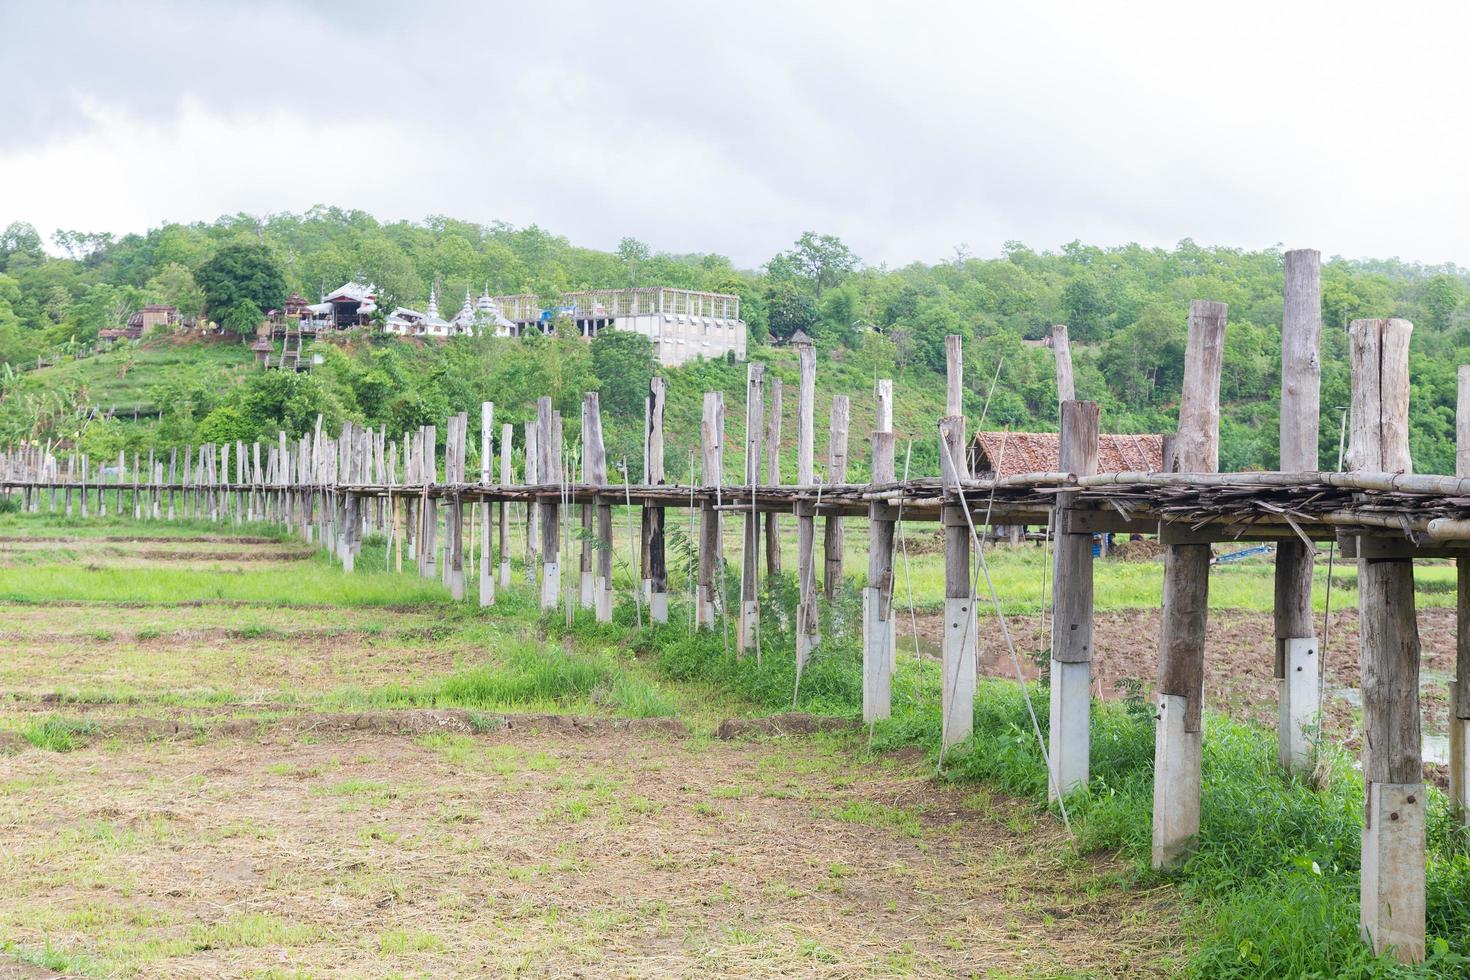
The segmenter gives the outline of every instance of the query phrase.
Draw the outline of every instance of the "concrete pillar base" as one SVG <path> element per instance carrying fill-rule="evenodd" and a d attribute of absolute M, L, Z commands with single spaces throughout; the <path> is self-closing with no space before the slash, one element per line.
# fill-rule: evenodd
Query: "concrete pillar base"
<path fill-rule="evenodd" d="M 580 608 L 592 610 L 595 606 L 595 595 L 596 587 L 593 572 L 583 570 L 580 574 L 579 583 L 579 602 Z"/>
<path fill-rule="evenodd" d="M 546 610 L 552 610 L 559 606 L 561 584 L 559 562 L 549 561 L 542 564 L 541 593 L 541 609 Z"/>
<path fill-rule="evenodd" d="M 511 580 L 511 562 L 507 559 L 503 559 L 499 564 L 498 575 L 498 584 L 502 587 L 509 588 Z"/>
<path fill-rule="evenodd" d="M 796 639 L 796 651 L 798 665 L 804 667 L 809 658 L 820 642 L 820 635 L 816 633 L 809 634 L 798 631 Z"/>
<path fill-rule="evenodd" d="M 605 579 L 597 577 L 593 585 L 595 616 L 597 622 L 611 622 L 613 609 L 613 595 L 610 585 Z"/>
<path fill-rule="evenodd" d="M 970 597 L 946 598 L 942 655 L 942 745 L 948 747 L 963 741 L 972 734 L 976 676 L 977 630 L 974 603 Z"/>
<path fill-rule="evenodd" d="M 651 621 L 657 623 L 668 623 L 668 594 L 661 592 L 651 592 L 649 596 L 649 608 Z"/>
<path fill-rule="evenodd" d="M 1362 835 L 1360 894 L 1360 923 L 1362 937 L 1378 956 L 1390 950 L 1401 963 L 1421 962 L 1425 956 L 1426 798 L 1423 783 L 1398 784 L 1374 783 L 1368 786 L 1367 819 Z"/>
<path fill-rule="evenodd" d="M 449 586 L 452 598 L 456 601 L 462 601 L 465 597 L 465 578 L 462 570 L 455 570 L 451 569 L 448 574 L 449 582 Z"/>
<path fill-rule="evenodd" d="M 1449 723 L 1449 740 L 1450 744 L 1449 759 L 1449 786 L 1451 803 L 1456 806 L 1463 822 L 1470 825 L 1470 755 L 1466 752 L 1470 744 L 1470 720 L 1451 717 Z M 1449 683 L 1449 703 L 1454 706 L 1458 696 L 1457 680 L 1453 679 Z"/>
<path fill-rule="evenodd" d="M 700 585 L 696 589 L 696 628 L 713 629 L 716 625 L 716 612 L 713 591 Z"/>
<path fill-rule="evenodd" d="M 868 587 L 863 590 L 864 656 L 863 661 L 863 719 L 865 723 L 890 717 L 893 663 L 895 651 L 893 622 L 891 617 L 885 621 L 879 618 L 882 596 L 880 589 Z"/>
<path fill-rule="evenodd" d="M 1181 696 L 1162 694 L 1156 696 L 1156 748 L 1152 838 L 1152 864 L 1155 869 L 1166 869 L 1174 866 L 1192 850 L 1199 832 L 1202 748 L 1202 732 L 1184 731 L 1187 699 Z"/>
<path fill-rule="evenodd" d="M 1051 660 L 1049 745 L 1048 752 L 1051 774 L 1048 791 L 1050 801 L 1087 785 L 1090 777 L 1090 726 L 1091 666 L 1089 662 L 1062 662 Z"/>
<path fill-rule="evenodd" d="M 759 638 L 760 614 L 758 601 L 742 601 L 739 627 L 738 646 L 741 651 L 753 651 L 758 648 Z"/>
<path fill-rule="evenodd" d="M 479 585 L 479 603 L 482 608 L 494 605 L 496 588 L 494 577 L 490 574 L 488 566 L 482 566 Z"/>
<path fill-rule="evenodd" d="M 1319 679 L 1319 643 L 1315 637 L 1282 639 L 1285 676 L 1278 680 L 1278 760 L 1284 770 L 1296 774 L 1308 773 L 1313 765 L 1315 745 L 1320 722 Z"/>

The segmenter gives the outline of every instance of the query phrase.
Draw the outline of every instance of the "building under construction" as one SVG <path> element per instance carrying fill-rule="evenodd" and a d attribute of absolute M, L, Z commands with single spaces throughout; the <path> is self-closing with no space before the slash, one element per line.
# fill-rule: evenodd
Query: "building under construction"
<path fill-rule="evenodd" d="M 529 294 L 494 297 L 501 314 L 512 324 L 511 335 L 520 336 L 530 331 L 551 332 L 557 319 L 570 319 L 583 338 L 593 338 L 603 329 L 613 328 L 643 335 L 651 340 L 659 364 L 673 367 L 698 358 L 714 359 L 732 352 L 737 360 L 745 360 L 747 343 L 746 323 L 740 318 L 740 299 L 736 295 L 660 287 L 630 288 L 563 293 L 559 307 L 547 308 L 539 297 Z"/>

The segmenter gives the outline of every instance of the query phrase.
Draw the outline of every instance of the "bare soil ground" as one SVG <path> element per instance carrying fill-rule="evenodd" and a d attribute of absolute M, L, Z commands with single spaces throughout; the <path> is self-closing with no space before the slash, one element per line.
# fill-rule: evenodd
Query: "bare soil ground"
<path fill-rule="evenodd" d="M 1185 907 L 1171 888 L 1135 887 L 1130 867 L 1073 855 L 1054 821 L 1034 804 L 938 783 L 920 754 L 867 758 L 860 735 L 793 718 L 733 724 L 717 740 L 703 694 L 678 693 L 699 732 L 680 719 L 620 719 L 439 710 L 321 711 L 332 691 L 433 678 L 494 657 L 429 611 L 343 605 L 288 609 L 206 599 L 165 604 L 49 601 L 0 605 L 0 894 L 0 979 L 82 975 L 160 977 L 452 976 L 1171 976 L 1182 954 Z M 68 540 L 47 563 L 100 562 L 221 572 L 244 550 L 229 541 Z M 69 753 L 33 748 L 22 732 L 53 716 L 84 722 L 86 734 Z M 340 574 L 312 564 L 310 575 Z"/>
<path fill-rule="evenodd" d="M 1207 627 L 1205 692 L 1207 708 L 1274 729 L 1276 722 L 1277 683 L 1274 674 L 1274 627 L 1271 613 L 1212 610 Z M 1101 699 L 1151 691 L 1156 673 L 1160 615 L 1159 610 L 1131 610 L 1094 615 L 1094 691 Z M 1351 694 L 1359 688 L 1358 619 L 1355 608 L 1333 613 L 1324 658 L 1327 696 L 1324 735 L 1355 749 L 1359 743 L 1361 715 Z M 1445 732 L 1448 724 L 1446 680 L 1455 672 L 1455 610 L 1427 607 L 1417 613 L 1422 648 L 1421 699 L 1426 731 Z M 1025 675 L 1034 678 L 1050 647 L 1048 624 L 1033 616 L 1009 618 L 1008 624 Z M 1015 672 L 1004 637 L 994 619 L 980 620 L 980 669 L 985 675 L 1012 678 Z M 943 636 L 942 616 L 922 612 L 916 617 L 922 652 L 937 650 Z M 911 633 L 906 616 L 900 618 L 899 650 L 912 656 Z"/>
<path fill-rule="evenodd" d="M 359 736 L 102 745 L 68 754 L 27 752 L 4 758 L 0 814 L 8 846 L 0 856 L 0 930 L 15 944 L 66 950 L 78 966 L 148 976 L 244 976 L 276 970 L 347 976 L 399 971 L 436 975 L 666 976 L 795 974 L 817 976 L 1021 974 L 1065 970 L 1122 976 L 1168 974 L 1177 912 L 1166 894 L 1120 894 L 1107 868 L 1066 856 L 1055 828 L 1027 805 L 936 786 L 928 769 L 900 759 L 855 765 L 847 754 L 813 741 L 729 742 L 614 733 L 596 736 L 504 735 Z"/>

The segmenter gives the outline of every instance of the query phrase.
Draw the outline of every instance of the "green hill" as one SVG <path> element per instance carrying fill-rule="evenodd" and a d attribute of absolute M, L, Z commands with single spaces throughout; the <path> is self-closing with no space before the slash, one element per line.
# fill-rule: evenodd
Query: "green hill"
<path fill-rule="evenodd" d="M 345 337 L 320 348 L 325 363 L 306 378 L 254 371 L 244 345 L 151 339 L 115 352 L 73 360 L 106 327 L 145 302 L 164 302 L 243 329 L 288 289 L 310 296 L 354 277 L 378 283 L 381 305 L 421 303 L 433 282 L 445 297 L 485 289 L 553 297 L 564 290 L 656 284 L 736 293 L 750 330 L 751 353 L 788 384 L 786 446 L 794 447 L 795 373 L 791 353 L 769 343 L 801 328 L 820 343 L 817 456 L 825 456 L 825 421 L 834 392 L 851 395 L 854 475 L 865 458 L 874 377 L 894 377 L 900 448 L 912 437 L 916 473 L 937 469 L 934 426 L 943 406 L 943 337 L 965 337 L 967 416 L 977 422 L 992 378 L 999 374 L 986 424 L 1022 430 L 1055 428 L 1056 395 L 1050 350 L 1028 344 L 1062 321 L 1072 328 L 1078 395 L 1101 403 L 1105 431 L 1167 431 L 1174 426 L 1189 299 L 1216 299 L 1230 304 L 1222 394 L 1221 467 L 1238 470 L 1276 465 L 1281 253 L 1202 247 L 1186 239 L 1173 249 L 1069 244 L 1054 253 L 1007 242 L 996 258 L 868 268 L 838 240 L 809 233 L 757 270 L 741 270 L 719 254 L 668 255 L 626 238 L 615 253 L 583 248 L 536 227 L 481 226 L 444 218 L 382 224 L 364 213 L 319 207 L 304 215 L 232 216 L 211 224 L 164 225 L 143 235 L 86 237 L 71 259 L 47 256 L 34 229 L 16 222 L 0 233 L 0 439 L 74 439 L 100 455 L 145 444 L 260 437 L 309 426 L 320 412 L 333 427 L 346 418 L 400 432 L 493 398 L 501 420 L 527 419 L 537 396 L 549 393 L 573 422 L 582 391 L 601 389 L 611 456 L 639 458 L 641 369 L 573 340 L 461 340 L 425 347 L 384 337 Z M 1403 316 L 1413 321 L 1411 443 L 1418 471 L 1452 472 L 1456 367 L 1470 360 L 1470 277 L 1459 267 L 1331 257 L 1323 261 L 1322 464 L 1333 466 L 1349 381 L 1344 327 L 1357 316 Z M 704 389 L 725 391 L 729 456 L 738 461 L 743 419 L 743 367 L 718 362 L 669 371 L 670 473 L 686 473 Z M 94 420 L 115 406 L 126 419 Z M 38 354 L 59 363 L 35 370 Z"/>

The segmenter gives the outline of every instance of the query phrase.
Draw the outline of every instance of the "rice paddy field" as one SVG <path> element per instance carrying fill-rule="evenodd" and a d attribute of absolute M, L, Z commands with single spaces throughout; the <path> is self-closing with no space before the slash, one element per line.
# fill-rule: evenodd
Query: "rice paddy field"
<path fill-rule="evenodd" d="M 736 659 L 722 630 L 693 633 L 681 593 L 666 626 L 642 626 L 629 589 L 633 571 L 619 513 L 615 623 L 537 610 L 512 537 L 513 581 L 490 608 L 452 600 L 439 582 L 396 571 L 388 543 L 370 536 L 350 576 L 298 538 L 266 527 L 2 513 L 0 529 L 0 977 L 677 976 L 712 975 L 849 977 L 1448 976 L 1470 969 L 1470 860 L 1438 793 L 1431 817 L 1430 962 L 1417 973 L 1371 957 L 1356 940 L 1357 778 L 1354 769 L 1356 654 L 1354 568 L 1337 564 L 1328 601 L 1324 562 L 1315 600 L 1327 624 L 1331 741 L 1314 787 L 1275 774 L 1268 560 L 1221 564 L 1213 577 L 1204 824 L 1198 853 L 1175 875 L 1147 870 L 1153 728 L 1143 696 L 1151 682 L 1162 566 L 1146 556 L 1100 562 L 1094 784 L 1070 800 L 1068 826 L 1045 800 L 1045 778 L 1016 671 L 1044 707 L 1045 555 L 1042 546 L 995 547 L 988 561 L 1017 649 L 1003 644 L 995 608 L 983 619 L 975 739 L 941 761 L 937 755 L 941 558 L 929 535 L 907 534 L 896 595 L 904 619 L 893 720 L 862 729 L 856 578 L 823 609 L 823 644 L 797 684 L 789 634 L 792 582 L 764 586 L 762 656 Z M 1425 565 L 1417 583 L 1425 647 L 1427 732 L 1443 731 L 1442 671 L 1453 658 L 1453 568 Z M 848 572 L 866 568 L 864 522 L 846 522 Z M 671 588 L 687 574 L 672 536 Z M 726 557 L 738 556 L 738 525 L 730 521 Z"/>

